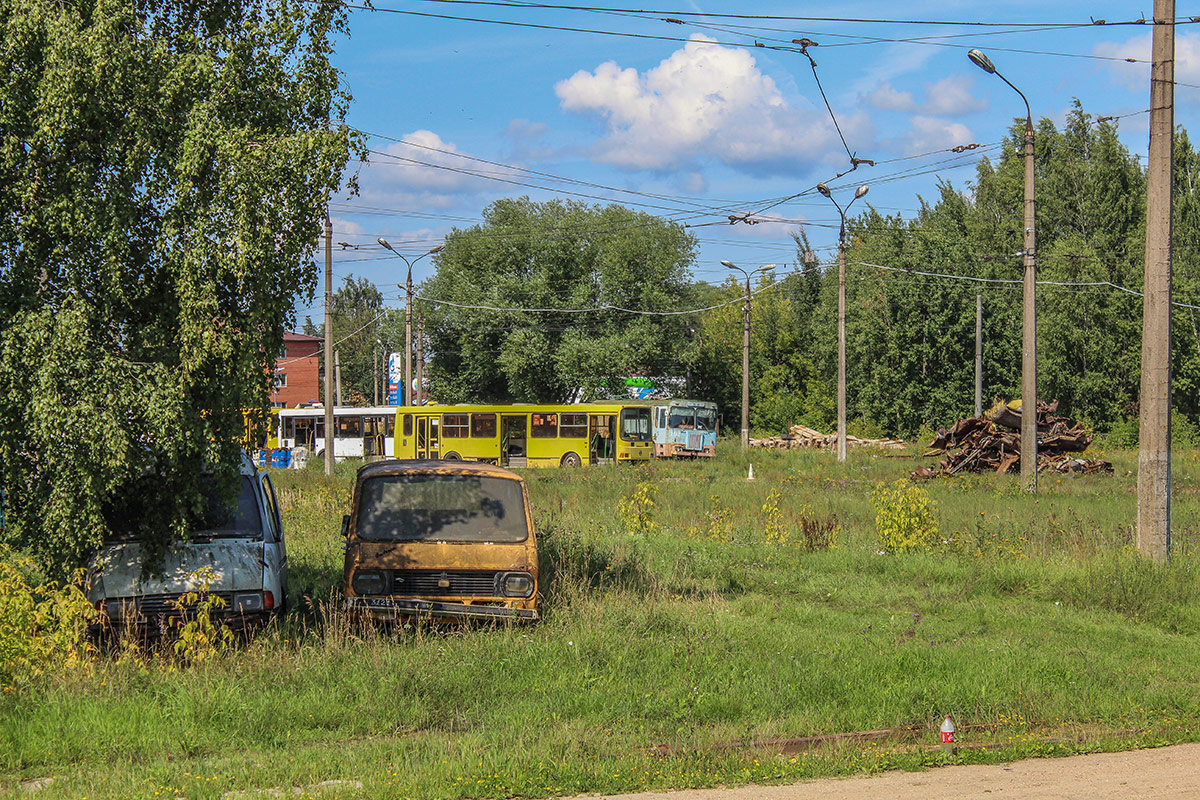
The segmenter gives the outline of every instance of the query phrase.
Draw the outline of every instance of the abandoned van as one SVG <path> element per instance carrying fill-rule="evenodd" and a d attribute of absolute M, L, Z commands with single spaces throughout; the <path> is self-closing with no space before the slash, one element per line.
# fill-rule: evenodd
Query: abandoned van
<path fill-rule="evenodd" d="M 223 598 L 224 606 L 212 611 L 212 617 L 238 630 L 283 611 L 286 595 L 286 552 L 278 502 L 268 474 L 257 471 L 247 454 L 242 454 L 237 498 L 232 505 L 218 499 L 215 487 L 208 493 L 210 502 L 186 540 L 170 545 L 159 570 L 145 575 L 143 546 L 135 537 L 115 535 L 100 548 L 91 561 L 87 578 L 87 597 L 101 613 L 98 628 L 129 629 L 152 636 L 166 633 L 171 619 L 179 616 L 181 595 L 201 589 L 206 580 L 208 593 Z"/>
<path fill-rule="evenodd" d="M 389 460 L 367 464 L 359 469 L 350 513 L 342 520 L 346 544 L 344 575 L 347 610 L 383 621 L 416 617 L 474 620 L 537 620 L 538 565 L 536 540 L 525 480 L 504 468 L 480 463 L 433 461 Z"/>

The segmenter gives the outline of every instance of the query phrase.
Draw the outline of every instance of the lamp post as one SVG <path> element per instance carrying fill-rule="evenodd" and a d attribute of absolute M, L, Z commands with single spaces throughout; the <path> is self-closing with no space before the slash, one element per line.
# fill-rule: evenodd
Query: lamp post
<path fill-rule="evenodd" d="M 405 340 L 405 381 L 402 393 L 402 404 L 406 406 L 412 405 L 412 267 L 422 258 L 442 250 L 445 246 L 440 244 L 410 260 L 394 248 L 389 242 L 382 238 L 378 238 L 377 242 L 405 262 L 407 269 L 406 281 L 403 287 L 406 293 L 405 316 L 406 331 Z"/>
<path fill-rule="evenodd" d="M 741 425 L 741 441 L 743 449 L 749 448 L 749 385 L 748 381 L 750 344 L 750 316 L 751 288 L 750 279 L 752 275 L 772 269 L 777 265 L 767 264 L 748 272 L 744 269 L 726 260 L 719 262 L 727 268 L 741 272 L 745 278 L 744 329 Z"/>
<path fill-rule="evenodd" d="M 1022 394 L 1020 471 L 1022 485 L 1028 492 L 1036 492 L 1037 474 L 1036 310 L 1035 297 L 1036 260 L 1035 255 L 1034 132 L 1029 103 L 1024 94 L 997 70 L 991 60 L 977 48 L 968 52 L 969 59 L 987 73 L 996 75 L 1021 96 L 1027 110 L 1024 141 L 1024 253 L 1022 353 Z"/>
<path fill-rule="evenodd" d="M 844 209 L 837 202 L 828 186 L 824 183 L 818 183 L 817 188 L 820 193 L 831 201 L 839 211 L 840 221 L 838 253 L 839 272 L 838 281 L 838 375 L 837 398 L 837 429 L 836 450 L 838 462 L 844 462 L 847 456 L 846 409 L 846 341 L 845 320 L 846 312 L 845 289 L 845 253 L 847 248 L 846 231 L 846 215 L 854 201 L 866 195 L 870 186 L 860 185 L 855 191 L 854 196 Z"/>

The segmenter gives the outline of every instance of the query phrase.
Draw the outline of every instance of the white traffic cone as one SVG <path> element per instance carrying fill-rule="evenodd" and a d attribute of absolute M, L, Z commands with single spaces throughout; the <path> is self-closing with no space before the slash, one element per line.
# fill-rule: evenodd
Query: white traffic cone
<path fill-rule="evenodd" d="M 747 480 L 751 481 L 755 480 L 754 472 L 752 464 L 749 464 L 749 470 Z"/>

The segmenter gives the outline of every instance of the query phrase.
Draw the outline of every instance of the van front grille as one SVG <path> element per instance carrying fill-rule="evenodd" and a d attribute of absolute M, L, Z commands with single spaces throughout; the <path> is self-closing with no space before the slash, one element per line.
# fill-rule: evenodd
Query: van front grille
<path fill-rule="evenodd" d="M 106 600 L 106 608 L 111 617 L 135 617 L 140 616 L 152 621 L 160 617 L 175 616 L 179 614 L 178 603 L 181 595 L 169 594 L 154 594 L 135 597 L 115 598 Z M 225 602 L 223 606 L 213 609 L 214 616 L 226 615 L 232 610 L 233 600 L 233 592 L 211 592 L 208 596 L 220 596 Z M 194 604 L 184 606 L 185 613 L 196 608 Z"/>
<path fill-rule="evenodd" d="M 465 596 L 497 596 L 496 581 L 499 573 L 495 571 L 470 571 L 460 570 L 450 571 L 428 570 L 393 570 L 391 574 L 391 594 L 434 597 Z"/>

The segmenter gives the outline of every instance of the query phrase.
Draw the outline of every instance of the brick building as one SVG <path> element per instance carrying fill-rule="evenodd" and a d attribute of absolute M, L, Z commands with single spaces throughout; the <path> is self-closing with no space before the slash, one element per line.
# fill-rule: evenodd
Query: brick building
<path fill-rule="evenodd" d="M 276 408 L 295 407 L 300 404 L 314 403 L 322 401 L 319 374 L 319 352 L 323 343 L 322 338 L 285 331 L 283 347 L 275 362 L 274 375 L 275 388 L 271 396 L 271 405 Z"/>

